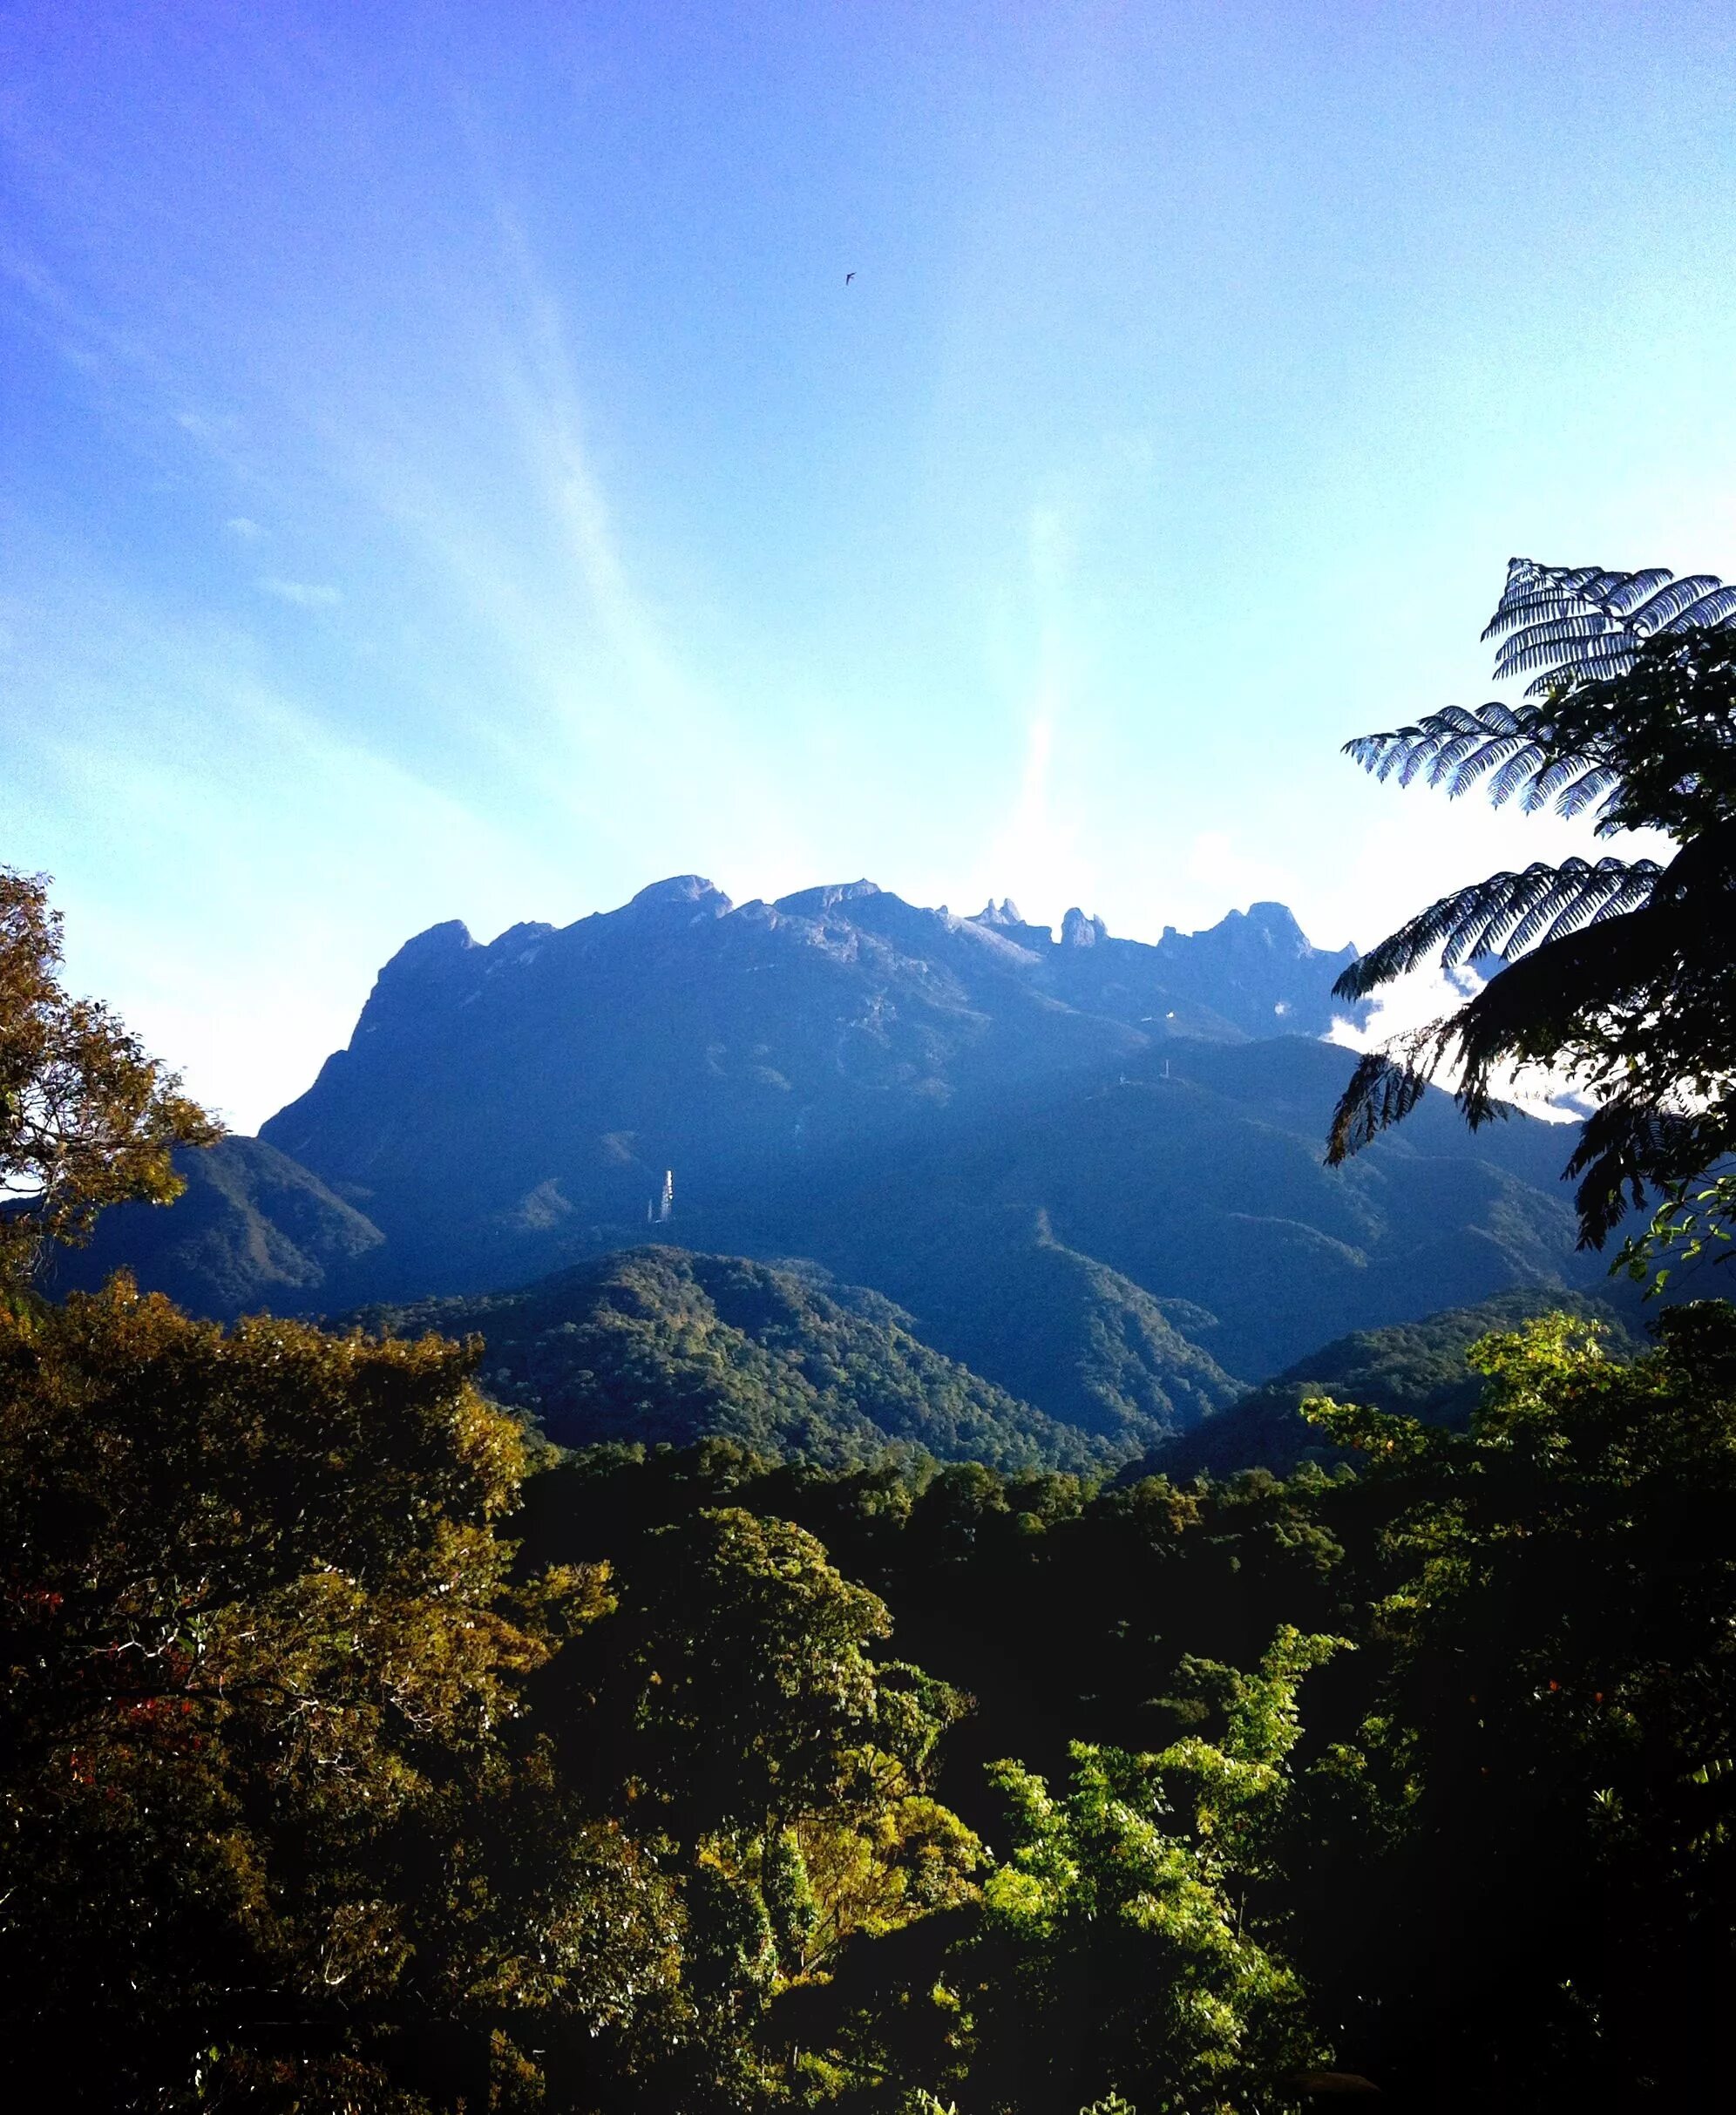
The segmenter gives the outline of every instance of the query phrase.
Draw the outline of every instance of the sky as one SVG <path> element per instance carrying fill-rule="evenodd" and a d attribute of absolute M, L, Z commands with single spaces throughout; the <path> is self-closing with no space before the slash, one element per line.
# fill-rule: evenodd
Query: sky
<path fill-rule="evenodd" d="M 246 1129 L 302 1089 L 349 1031 L 378 966 L 415 931 L 458 916 L 482 939 L 525 918 L 569 922 L 668 874 L 700 871 L 741 900 L 861 876 L 964 912 L 1007 894 L 1045 922 L 1075 903 L 1137 938 L 1277 897 L 1321 945 L 1369 944 L 1428 898 L 1496 867 L 1587 848 L 1578 830 L 1368 782 L 1337 753 L 1349 736 L 1492 695 L 1482 631 L 1509 557 L 1736 573 L 1736 11 L 1719 4 L 1342 0 L 1109 4 L 709 0 L 0 0 L 0 863 L 53 875 L 72 985 L 109 1000 L 196 1092 Z"/>

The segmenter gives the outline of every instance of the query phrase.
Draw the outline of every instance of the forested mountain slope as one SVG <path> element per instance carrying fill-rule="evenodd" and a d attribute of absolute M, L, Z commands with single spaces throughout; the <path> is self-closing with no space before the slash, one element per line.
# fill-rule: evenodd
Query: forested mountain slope
<path fill-rule="evenodd" d="M 1466 1427 L 1482 1392 L 1483 1378 L 1468 1365 L 1467 1355 L 1480 1337 L 1516 1329 L 1539 1313 L 1561 1309 L 1603 1324 L 1612 1356 L 1631 1356 L 1644 1346 L 1632 1331 L 1631 1301 L 1612 1302 L 1575 1292 L 1526 1288 L 1415 1320 L 1349 1334 L 1313 1352 L 1225 1409 L 1163 1441 L 1122 1474 L 1125 1482 L 1159 1473 L 1179 1481 L 1204 1474 L 1220 1478 L 1252 1467 L 1287 1474 L 1305 1460 L 1328 1462 L 1346 1458 L 1324 1433 L 1299 1413 L 1302 1402 L 1320 1396 L 1455 1428 Z"/>
<path fill-rule="evenodd" d="M 1005 1119 L 991 1114 L 909 1142 L 899 1156 L 842 1156 L 784 1192 L 767 1182 L 734 1203 L 727 1244 L 752 1252 L 773 1238 L 853 1281 L 872 1283 L 913 1312 L 927 1339 L 1040 1401 L 1038 1388 L 1002 1362 L 1020 1350 L 996 1293 L 1048 1263 L 1045 1300 L 1079 1337 L 1097 1332 L 1099 1303 L 1057 1268 L 1054 1249 L 1087 1258 L 1168 1305 L 1170 1318 L 1238 1377 L 1257 1381 L 1346 1331 L 1386 1325 L 1527 1285 L 1606 1291 L 1606 1261 L 1577 1252 L 1567 1190 L 1556 1178 L 1570 1142 L 1562 1129 L 1518 1119 L 1469 1135 L 1446 1096 L 1431 1095 L 1403 1131 L 1381 1140 L 1341 1172 L 1323 1167 L 1319 1141 L 1352 1061 L 1338 1047 L 1293 1037 L 1226 1047 L 1181 1042 Z"/>
<path fill-rule="evenodd" d="M 196 1314 L 227 1319 L 253 1309 L 298 1313 L 325 1310 L 378 1264 L 385 1237 L 373 1222 L 302 1165 L 261 1139 L 228 1137 L 207 1149 L 182 1151 L 174 1159 L 187 1188 L 172 1208 L 127 1203 L 102 1217 L 87 1247 L 63 1251 L 50 1260 L 44 1282 L 50 1291 L 94 1287 L 117 1268 L 130 1269 L 146 1290 L 160 1291 Z"/>
<path fill-rule="evenodd" d="M 1057 1421 L 917 1340 L 908 1318 L 878 1293 L 743 1260 L 648 1246 L 557 1274 L 513 1294 L 435 1300 L 367 1312 L 368 1325 L 401 1333 L 481 1334 L 486 1344 L 480 1379 L 491 1394 L 534 1416 L 549 1437 L 567 1447 L 605 1442 L 688 1445 L 702 1437 L 727 1437 L 764 1453 L 838 1467 L 877 1459 L 890 1445 L 913 1447 L 944 1460 L 975 1460 L 1009 1470 L 1041 1467 L 1101 1470 L 1235 1395 L 1235 1385 L 1204 1355 L 1178 1339 L 1174 1403 L 1149 1389 L 1146 1407 L 1114 1420 L 1104 1408 L 1092 1431 Z"/>

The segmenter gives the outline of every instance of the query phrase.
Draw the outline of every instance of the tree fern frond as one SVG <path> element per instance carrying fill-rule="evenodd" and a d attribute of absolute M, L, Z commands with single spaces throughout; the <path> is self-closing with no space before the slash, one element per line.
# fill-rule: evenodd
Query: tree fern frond
<path fill-rule="evenodd" d="M 1556 756 L 1542 765 L 1524 786 L 1521 807 L 1525 813 L 1533 813 L 1565 797 L 1577 781 L 1585 774 L 1587 768 L 1584 757 L 1572 754 Z"/>
<path fill-rule="evenodd" d="M 1406 1117 L 1421 1098 L 1439 1061 L 1444 1023 L 1436 1023 L 1404 1039 L 1402 1044 L 1363 1054 L 1333 1113 L 1326 1156 L 1328 1166 L 1338 1166 L 1371 1142 L 1380 1132 Z"/>
<path fill-rule="evenodd" d="M 1436 958 L 1447 969 L 1481 954 L 1513 955 L 1604 917 L 1648 902 L 1661 870 L 1654 861 L 1606 858 L 1592 863 L 1572 858 L 1556 868 L 1539 862 L 1518 872 L 1503 871 L 1435 902 L 1345 970 L 1333 986 L 1335 995 L 1355 1000 Z"/>
<path fill-rule="evenodd" d="M 1487 891 L 1487 900 L 1446 943 L 1441 956 L 1445 967 L 1477 955 L 1516 956 L 1577 930 L 1606 909 L 1624 909 L 1648 899 L 1658 872 L 1654 864 L 1605 859 L 1594 864 L 1570 858 L 1556 869 L 1538 862 L 1512 878 L 1508 890 Z M 1637 874 L 1639 864 L 1649 871 Z"/>
<path fill-rule="evenodd" d="M 1450 704 L 1413 728 L 1395 728 L 1384 734 L 1360 734 L 1346 742 L 1343 753 L 1379 778 L 1387 778 L 1418 742 L 1441 742 L 1459 736 L 1475 739 L 1495 730 L 1495 721 L 1485 723 L 1482 715 L 1474 715 L 1457 704 Z M 1506 713 L 1507 708 L 1488 704 L 1482 713 Z"/>
<path fill-rule="evenodd" d="M 1407 726 L 1352 738 L 1343 745 L 1343 753 L 1383 779 L 1396 767 L 1414 759 L 1414 765 L 1426 764 L 1449 744 L 1463 739 L 1476 742 L 1492 737 L 1522 736 L 1536 715 L 1529 708 L 1522 721 L 1506 705 L 1492 702 L 1473 711 L 1452 705 Z"/>
<path fill-rule="evenodd" d="M 1736 613 L 1736 586 L 1724 585 L 1705 594 L 1685 617 L 1681 627 L 1672 626 L 1672 630 L 1693 626 L 1711 628 L 1726 625 Z"/>
<path fill-rule="evenodd" d="M 1580 815 L 1595 803 L 1619 792 L 1622 783 L 1621 774 L 1611 766 L 1592 765 L 1584 769 L 1563 790 L 1556 800 L 1557 814 L 1570 819 Z"/>
<path fill-rule="evenodd" d="M 1644 611 L 1652 599 L 1657 598 L 1661 589 L 1674 594 L 1689 583 L 1675 580 L 1669 568 L 1654 567 L 1632 573 L 1605 576 L 1615 584 L 1604 592 L 1601 600 L 1611 613 L 1640 628 L 1644 628 Z"/>
<path fill-rule="evenodd" d="M 1645 1203 L 1648 1181 L 1662 1191 L 1672 1182 L 1691 1180 L 1717 1161 L 1726 1142 L 1714 1117 L 1665 1111 L 1619 1094 L 1594 1111 L 1583 1128 L 1578 1142 L 1563 1173 L 1567 1179 L 1581 1178 L 1575 1199 L 1581 1222 L 1580 1248 L 1601 1246 L 1630 1207 L 1639 1208 Z"/>
<path fill-rule="evenodd" d="M 1543 768 L 1545 756 L 1537 739 L 1546 724 L 1537 707 L 1523 707 L 1517 713 L 1502 703 L 1491 702 L 1470 711 L 1455 706 L 1401 729 L 1360 737 L 1345 744 L 1345 752 L 1383 781 L 1395 775 L 1400 786 L 1408 786 L 1421 776 L 1432 786 L 1443 786 L 1456 798 L 1489 771 L 1495 774 L 1489 789 L 1495 804 L 1502 804 Z"/>
<path fill-rule="evenodd" d="M 1705 605 L 1730 593 L 1716 576 L 1695 575 L 1675 580 L 1624 613 L 1624 620 L 1631 628 L 1648 635 L 1661 630 L 1683 628 L 1685 625 L 1706 625 L 1720 621 L 1719 616 L 1705 614 Z"/>
<path fill-rule="evenodd" d="M 1615 768 L 1581 750 L 1549 755 L 1543 740 L 1551 730 L 1551 719 L 1539 706 L 1522 706 L 1517 711 L 1492 702 L 1471 711 L 1453 706 L 1407 727 L 1356 738 L 1344 745 L 1344 751 L 1383 782 L 1392 777 L 1405 787 L 1421 779 L 1456 798 L 1485 777 L 1491 803 L 1499 806 L 1520 794 L 1527 813 L 1553 803 L 1559 813 L 1570 817 L 1619 793 L 1623 778 Z"/>
<path fill-rule="evenodd" d="M 1543 610 L 1536 620 L 1511 631 L 1500 652 L 1503 661 L 1519 651 L 1530 652 L 1559 641 L 1567 641 L 1597 635 L 1619 627 L 1618 621 L 1601 611 L 1570 611 L 1564 613 L 1552 606 Z"/>
<path fill-rule="evenodd" d="M 1670 861 L 1578 858 L 1498 874 L 1435 902 L 1344 972 L 1335 993 L 1357 1000 L 1435 958 L 1445 967 L 1492 955 L 1501 965 L 1452 1014 L 1362 1058 L 1333 1117 L 1328 1159 L 1340 1162 L 1415 1106 L 1428 1080 L 1451 1063 L 1455 1101 L 1473 1128 L 1509 1112 L 1500 1097 L 1530 1067 L 1557 1068 L 1596 1102 L 1572 1164 L 1582 1245 L 1598 1245 L 1650 1184 L 1679 1184 L 1736 1151 L 1736 586 L 1711 575 L 1551 566 L 1515 558 L 1484 640 L 1496 642 L 1495 673 L 1525 683 L 1521 703 L 1446 710 L 1345 745 L 1370 773 L 1460 792 L 1481 783 L 1495 803 L 1594 818 L 1598 836 L 1643 827 L 1662 830 L 1678 847 Z"/>
<path fill-rule="evenodd" d="M 1570 860 L 1559 871 L 1558 886 L 1539 886 L 1530 905 L 1510 928 L 1499 952 L 1507 956 L 1517 956 L 1611 916 L 1627 912 L 1650 900 L 1660 870 L 1651 862 L 1600 861 L 1595 865 Z M 1643 864 L 1650 871 L 1638 875 L 1633 869 Z"/>
<path fill-rule="evenodd" d="M 1546 769 L 1543 750 L 1536 742 L 1516 743 L 1494 776 L 1488 789 L 1491 804 L 1501 806 L 1522 788 L 1536 782 Z M 1531 805 L 1528 797 L 1526 806 Z"/>
<path fill-rule="evenodd" d="M 1560 616 L 1563 612 L 1563 591 L 1552 586 L 1516 599 L 1506 595 L 1480 636 L 1484 641 L 1498 640 Z"/>
<path fill-rule="evenodd" d="M 1501 641 L 1494 668 L 1497 680 L 1531 674 L 1528 695 L 1539 696 L 1564 677 L 1577 680 L 1618 675 L 1630 668 L 1640 641 L 1662 632 L 1724 624 L 1736 611 L 1736 592 L 1709 573 L 1677 578 L 1665 567 L 1624 573 L 1599 567 L 1551 567 L 1517 559 L 1509 561 L 1507 586 L 1482 637 Z"/>
<path fill-rule="evenodd" d="M 1526 687 L 1527 698 L 1542 698 L 1582 683 L 1610 681 L 1627 674 L 1634 666 L 1642 641 L 1618 632 L 1608 632 L 1584 643 L 1570 660 L 1541 670 Z"/>
<path fill-rule="evenodd" d="M 1601 616 L 1574 624 L 1558 623 L 1528 627 L 1509 636 L 1499 651 L 1492 671 L 1495 681 L 1503 681 L 1541 670 L 1557 671 L 1570 664 L 1577 669 L 1592 661 L 1621 654 L 1630 657 L 1638 650 L 1638 640 Z"/>
<path fill-rule="evenodd" d="M 1486 641 L 1578 600 L 1598 607 L 1600 598 L 1626 581 L 1642 577 L 1613 573 L 1600 566 L 1553 567 L 1516 557 L 1509 561 L 1508 579 L 1500 601 L 1482 635 Z M 1667 571 L 1658 568 L 1651 586 L 1655 586 L 1672 577 Z"/>

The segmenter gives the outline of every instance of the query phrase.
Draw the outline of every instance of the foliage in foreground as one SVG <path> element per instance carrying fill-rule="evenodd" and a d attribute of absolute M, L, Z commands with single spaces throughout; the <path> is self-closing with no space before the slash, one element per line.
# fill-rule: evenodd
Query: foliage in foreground
<path fill-rule="evenodd" d="M 1531 2091 L 1554 2106 L 1690 2105 L 1724 2074 L 1725 1995 L 1736 1933 L 1736 1308 L 1706 1301 L 1664 1314 L 1657 1349 L 1624 1364 L 1566 1317 L 1545 1318 L 1515 1336 L 1487 1339 L 1475 1355 L 1491 1383 L 1471 1435 L 1461 1437 L 1351 1410 L 1326 1413 L 1332 1430 L 1366 1451 L 1383 1588 L 1368 1624 L 1386 1668 L 1353 1748 L 1331 1759 L 1328 1774 L 1364 1800 L 1387 1868 L 1373 1870 L 1371 1937 L 1350 1950 L 1360 1973 L 1386 1949 L 1387 2006 L 1439 2028 L 1434 2063 L 1472 2088 Z"/>
<path fill-rule="evenodd" d="M 179 1080 L 146 1054 L 138 1041 L 100 1002 L 71 999 L 60 983 L 61 919 L 49 905 L 46 881 L 0 865 L 0 1291 L 26 1281 L 48 1244 L 81 1242 L 104 1208 L 130 1199 L 168 1203 L 182 1190 L 171 1160 L 176 1146 L 208 1143 L 220 1135 L 220 1126 L 180 1092 Z"/>
<path fill-rule="evenodd" d="M 957 1700 L 913 1671 L 869 1660 L 886 1612 L 799 1528 L 717 1508 L 664 1535 L 653 1563 L 614 1583 L 599 1563 L 519 1570 L 501 1530 L 527 1467 L 523 1428 L 473 1389 L 474 1346 L 370 1340 L 261 1318 L 225 1334 L 121 1282 L 58 1308 L 24 1299 L 0 1318 L 0 1528 L 7 1551 L 0 1733 L 0 1974 L 9 2062 L 57 2050 L 67 2106 L 178 2108 L 237 2099 L 288 2107 L 607 2106 L 645 2089 L 695 2106 L 737 2105 L 771 2090 L 753 2034 L 770 1999 L 848 1941 L 973 1895 L 976 1839 L 928 1793 L 926 1763 Z"/>
<path fill-rule="evenodd" d="M 526 1678 L 606 1603 L 596 1569 L 509 1585 L 510 1548 L 494 1533 L 526 1466 L 519 1429 L 470 1387 L 467 1353 L 450 1344 L 370 1344 L 265 1319 L 224 1335 L 120 1283 L 102 1295 L 0 1319 L 0 1530 L 6 1544 L 3 1897 L 0 1942 L 10 2049 L 59 2050 L 64 2097 L 73 2104 L 175 2105 L 268 2090 L 408 2097 L 419 2064 L 433 2059 L 478 2094 L 541 2012 L 569 2013 L 594 2032 L 622 2028 L 674 1980 L 675 1901 L 620 1830 L 577 1812 L 520 1720 Z"/>
<path fill-rule="evenodd" d="M 892 1608 L 905 1649 L 978 1698 L 937 1788 L 1000 1852 L 980 1919 L 921 1925 L 839 1959 L 830 1991 L 782 2015 L 831 2057 L 860 2099 L 869 2074 L 916 2081 L 970 2115 L 1067 2107 L 1113 2084 L 1142 2106 L 1283 2106 L 1302 2048 L 1380 2082 L 1395 2104 L 1618 2109 L 1692 2104 L 1721 2063 L 1721 1983 L 1736 1936 L 1736 1313 L 1705 1302 L 1665 1313 L 1655 1349 L 1618 1359 L 1582 1319 L 1545 1317 L 1477 1349 L 1486 1396 L 1468 1434 L 1352 1407 L 1314 1413 L 1360 1468 L 1177 1488 L 1159 1478 L 1096 1493 L 1064 1476 L 1001 1478 L 961 1468 L 829 1475 L 716 1448 L 574 1462 L 538 1481 L 533 1538 L 630 1549 L 719 1501 L 802 1520 Z M 1295 1746 L 1267 1757 L 1254 1827 L 1227 1843 L 1218 1814 L 1184 1787 L 1180 1765 L 1198 1739 L 1213 1782 L 1235 1784 L 1250 1752 L 1238 1718 L 1294 1632 L 1352 1642 L 1306 1677 Z M 1210 1881 L 1246 1974 L 1205 1951 L 1134 1978 L 1148 1908 L 1168 1935 L 1188 1882 Z M 1163 2010 L 1190 1990 L 1235 1996 L 1210 2063 L 1176 2078 L 1187 2045 Z"/>
<path fill-rule="evenodd" d="M 910 1461 L 831 1473 L 712 1444 L 683 1455 L 614 1449 L 532 1473 L 523 1427 L 475 1393 L 471 1351 L 435 1339 L 377 1342 L 261 1318 L 222 1333 L 122 1283 L 58 1308 L 20 1298 L 0 1323 L 0 1524 L 7 1546 L 0 1736 L 0 1991 L 10 2061 L 58 2051 L 60 2100 L 72 2108 L 480 2109 L 892 2112 L 923 2090 L 972 2115 L 1047 2115 L 1110 2093 L 1177 2115 L 1258 2115 L 1296 2105 L 1305 2072 L 1332 2061 L 1378 2078 L 1394 2098 L 1612 2110 L 1692 2104 L 1721 2061 L 1720 1998 L 1736 1928 L 1736 1312 L 1715 1302 L 1670 1310 L 1653 1350 L 1625 1361 L 1567 1316 L 1482 1343 L 1485 1396 L 1468 1434 L 1332 1405 L 1313 1413 L 1360 1470 L 1093 1489 L 1071 1477 Z M 885 1656 L 892 1634 L 937 1673 Z"/>
<path fill-rule="evenodd" d="M 967 1979 L 978 2028 L 969 2083 L 979 2105 L 1061 2105 L 1120 2079 L 1155 2107 L 1274 2108 L 1276 2084 L 1303 2071 L 1319 2051 L 1299 1976 L 1261 1937 L 1251 1891 L 1266 1880 L 1293 1782 L 1284 1765 L 1299 1734 L 1295 1694 L 1301 1676 L 1327 1656 L 1335 1642 L 1285 1628 L 1250 1676 L 1207 1662 L 1185 1670 L 1197 1687 L 1221 1690 L 1224 1730 L 1217 1743 L 1188 1734 L 1156 1756 L 1075 1743 L 1068 1785 L 1056 1796 L 1041 1778 L 1009 1761 L 992 1773 L 1007 1803 L 1009 1856 L 987 1881 L 981 1934 L 969 1955 Z"/>

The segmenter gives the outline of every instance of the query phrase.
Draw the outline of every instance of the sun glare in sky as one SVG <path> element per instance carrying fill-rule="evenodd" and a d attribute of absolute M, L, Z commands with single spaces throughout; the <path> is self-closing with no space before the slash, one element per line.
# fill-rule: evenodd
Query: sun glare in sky
<path fill-rule="evenodd" d="M 1367 782 L 1336 753 L 1346 736 L 1488 694 L 1484 622 L 1509 556 L 1736 573 L 1736 17 L 1726 5 L 1217 4 L 376 4 L 24 3 L 0 12 L 0 861 L 53 874 L 76 983 L 107 996 L 196 1089 L 248 1128 L 302 1088 L 348 1030 L 378 965 L 413 931 L 456 915 L 483 938 L 522 918 L 567 921 L 689 870 L 744 898 L 865 874 L 915 900 L 973 912 L 993 892 L 1048 920 L 1075 902 L 1139 938 L 1278 897 L 1321 944 L 1369 940 L 1448 885 L 1583 843 L 1580 832 Z"/>

